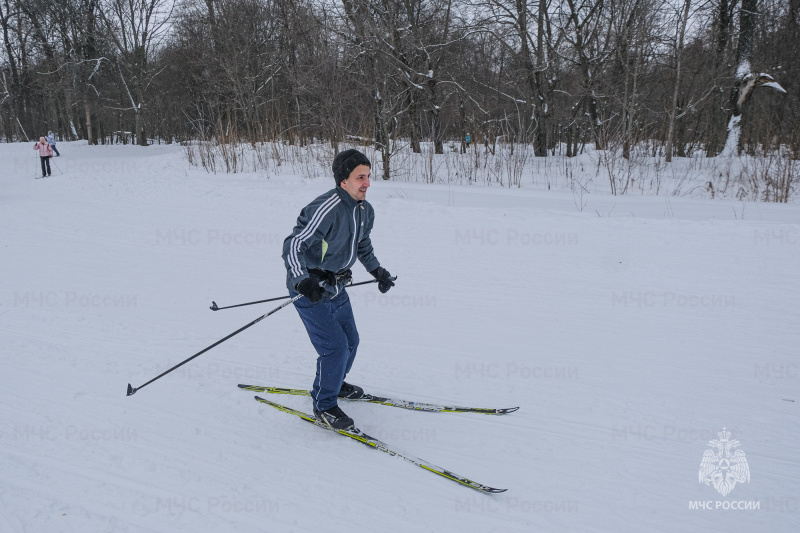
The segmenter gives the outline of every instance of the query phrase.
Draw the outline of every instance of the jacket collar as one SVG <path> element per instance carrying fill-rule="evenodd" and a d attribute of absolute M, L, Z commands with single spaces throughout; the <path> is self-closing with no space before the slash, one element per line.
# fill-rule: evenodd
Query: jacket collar
<path fill-rule="evenodd" d="M 349 193 L 340 186 L 336 186 L 335 190 L 344 204 L 350 208 L 354 208 L 357 204 L 361 204 L 362 202 L 357 201 L 351 197 Z"/>

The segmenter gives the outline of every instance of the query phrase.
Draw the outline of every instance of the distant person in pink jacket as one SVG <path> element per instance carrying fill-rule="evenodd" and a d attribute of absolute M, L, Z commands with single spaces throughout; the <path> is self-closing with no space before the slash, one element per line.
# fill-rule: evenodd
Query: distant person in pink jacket
<path fill-rule="evenodd" d="M 40 161 L 41 161 L 42 177 L 46 177 L 51 175 L 51 171 L 49 159 L 53 156 L 53 151 L 50 145 L 46 142 L 45 137 L 40 137 L 39 142 L 35 143 L 34 149 L 39 151 Z"/>

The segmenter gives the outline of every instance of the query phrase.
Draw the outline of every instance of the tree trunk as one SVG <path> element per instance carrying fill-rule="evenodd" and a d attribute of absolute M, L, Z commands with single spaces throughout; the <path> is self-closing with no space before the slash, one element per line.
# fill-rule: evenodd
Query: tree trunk
<path fill-rule="evenodd" d="M 727 76 L 726 53 L 729 41 L 732 16 L 728 0 L 719 0 L 717 12 L 717 18 L 714 25 L 716 37 L 716 49 L 713 70 L 715 81 L 723 76 Z M 710 124 L 709 132 L 706 137 L 706 157 L 713 157 L 721 151 L 723 138 L 721 131 L 725 124 L 726 94 L 721 86 L 712 97 Z"/>
<path fill-rule="evenodd" d="M 468 135 L 467 126 L 466 111 L 465 106 L 464 95 L 459 91 L 458 95 L 459 99 L 459 107 L 460 129 L 460 135 L 461 139 L 460 146 L 460 153 L 463 154 L 467 152 L 466 136 Z"/>
<path fill-rule="evenodd" d="M 573 140 L 573 134 L 574 122 L 571 122 L 565 129 L 566 157 L 575 157 L 577 154 L 574 153 L 572 148 Z"/>
<path fill-rule="evenodd" d="M 546 91 L 547 81 L 545 73 L 546 58 L 545 49 L 545 23 L 548 4 L 546 0 L 539 0 L 538 5 L 537 32 L 537 46 L 536 55 L 538 63 L 535 76 L 537 105 L 535 109 L 536 125 L 536 137 L 534 141 L 534 151 L 536 156 L 545 157 L 547 156 L 550 109 L 548 104 Z"/>
<path fill-rule="evenodd" d="M 148 141 L 145 129 L 145 121 L 143 115 L 144 106 L 142 104 L 144 95 L 140 85 L 138 82 L 136 87 L 137 99 L 137 109 L 135 109 L 135 124 L 137 140 L 137 144 L 140 146 L 148 146 Z"/>
<path fill-rule="evenodd" d="M 668 122 L 668 128 L 665 151 L 665 162 L 670 163 L 672 159 L 675 124 L 680 89 L 682 60 L 685 32 L 689 14 L 691 0 L 685 0 L 683 13 L 679 22 L 675 56 L 676 72 L 672 100 Z"/>
<path fill-rule="evenodd" d="M 752 56 L 753 48 L 754 19 L 756 15 L 757 0 L 742 0 L 736 63 L 735 84 L 731 91 L 729 99 L 729 114 L 726 140 L 722 151 L 722 155 L 733 155 L 739 152 L 742 108 L 744 103 L 751 95 L 754 86 L 748 86 L 747 77 L 751 75 L 751 67 L 750 60 Z"/>
<path fill-rule="evenodd" d="M 410 146 L 413 153 L 421 153 L 419 125 L 418 120 L 418 113 L 416 99 L 412 90 L 408 89 L 409 94 L 408 98 L 409 100 L 407 116 L 409 121 L 410 129 Z"/>
<path fill-rule="evenodd" d="M 383 115 L 383 99 L 380 87 L 376 87 L 375 91 L 374 106 L 375 136 L 375 149 L 381 153 L 383 166 L 383 180 L 390 180 L 390 160 L 389 141 L 388 134 Z"/>
<path fill-rule="evenodd" d="M 88 90 L 84 97 L 84 106 L 86 129 L 86 133 L 88 144 L 91 145 L 96 144 L 96 141 L 93 135 L 92 122 L 91 110 L 90 105 L 88 98 Z"/>
<path fill-rule="evenodd" d="M 429 102 L 429 106 L 431 118 L 431 135 L 434 146 L 434 154 L 443 154 L 443 142 L 441 130 L 441 123 L 440 108 L 438 99 L 437 84 L 432 65 L 429 64 L 428 79 L 426 85 Z"/>
<path fill-rule="evenodd" d="M 741 146 L 741 117 L 744 105 L 752 95 L 754 89 L 760 86 L 771 87 L 785 94 L 787 92 L 768 74 L 758 74 L 753 71 L 750 61 L 753 51 L 753 43 L 757 13 L 757 0 L 742 0 L 740 19 L 739 41 L 737 51 L 737 60 L 736 81 L 730 95 L 729 105 L 730 113 L 727 130 L 727 136 L 722 155 L 732 156 L 739 153 Z"/>

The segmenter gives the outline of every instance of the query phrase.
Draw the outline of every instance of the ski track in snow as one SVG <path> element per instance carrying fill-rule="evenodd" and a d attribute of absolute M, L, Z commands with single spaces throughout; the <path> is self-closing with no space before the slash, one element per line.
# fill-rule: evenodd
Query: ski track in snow
<path fill-rule="evenodd" d="M 795 531 L 800 511 L 798 326 L 800 206 L 593 194 L 580 212 L 569 192 L 373 182 L 367 198 L 377 209 L 373 241 L 378 258 L 399 280 L 385 297 L 371 285 L 350 290 L 362 342 L 349 380 L 376 394 L 425 402 L 487 407 L 521 407 L 507 416 L 417 413 L 383 406 L 341 403 L 362 430 L 406 452 L 507 493 L 484 495 L 257 403 L 237 383 L 304 388 L 312 381 L 315 356 L 299 318 L 291 307 L 279 312 L 128 398 L 125 384 L 137 386 L 256 318 L 281 302 L 210 313 L 209 304 L 229 305 L 285 294 L 281 246 L 303 205 L 334 185 L 327 179 L 305 179 L 292 175 L 211 175 L 188 166 L 178 146 L 92 146 L 65 142 L 52 179 L 33 180 L 38 163 L 27 144 L 1 144 L 0 215 L 2 258 L 0 293 L 0 532 L 340 531 L 355 527 L 380 531 L 541 531 L 664 532 Z M 725 496 L 697 481 L 701 458 L 724 426 L 745 452 L 752 478 Z M 757 510 L 689 509 L 694 502 L 760 502 Z M 274 396 L 277 402 L 309 412 L 309 398 Z M 354 280 L 369 279 L 357 263 Z"/>

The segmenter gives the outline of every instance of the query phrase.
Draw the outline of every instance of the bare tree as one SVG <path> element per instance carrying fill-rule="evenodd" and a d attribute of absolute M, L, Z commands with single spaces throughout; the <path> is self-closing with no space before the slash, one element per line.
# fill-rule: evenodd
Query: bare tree
<path fill-rule="evenodd" d="M 24 72 L 21 72 L 22 50 L 15 51 L 15 40 L 18 48 L 22 46 L 23 40 L 14 38 L 20 31 L 21 17 L 18 5 L 10 3 L 9 0 L 4 0 L 0 6 L 0 28 L 3 40 L 5 56 L 5 66 L 2 70 L 2 93 L 0 93 L 0 109 L 6 110 L 2 122 L 5 137 L 10 140 L 14 137 L 14 130 L 21 126 L 19 118 L 24 108 L 22 97 L 24 93 L 23 84 Z M 20 130 L 20 134 L 27 136 Z"/>
<path fill-rule="evenodd" d="M 722 152 L 723 155 L 733 155 L 738 153 L 740 140 L 741 120 L 744 105 L 752 95 L 754 90 L 758 87 L 770 87 L 786 94 L 785 90 L 771 75 L 754 71 L 751 64 L 753 52 L 756 21 L 758 14 L 758 0 L 742 0 L 742 5 L 739 17 L 740 21 L 735 78 L 735 83 L 731 91 L 729 103 L 730 115 L 728 122 L 726 142 Z"/>
<path fill-rule="evenodd" d="M 521 102 L 516 102 L 519 98 L 498 87 L 493 89 L 516 103 L 522 103 L 524 108 L 520 111 L 521 135 L 532 134 L 534 152 L 536 156 L 547 156 L 549 121 L 552 111 L 548 102 L 551 92 L 551 85 L 555 78 L 547 75 L 550 67 L 550 56 L 548 45 L 552 40 L 546 0 L 478 0 L 475 6 L 483 15 L 477 24 L 481 31 L 490 33 L 516 60 L 516 72 L 510 76 L 514 79 L 513 85 L 522 98 Z"/>
<path fill-rule="evenodd" d="M 612 87 L 617 86 L 617 90 L 609 89 L 608 93 L 617 94 L 619 114 L 618 133 L 624 159 L 630 158 L 631 147 L 639 138 L 640 124 L 644 117 L 641 111 L 646 105 L 644 89 L 649 71 L 647 58 L 654 57 L 657 44 L 656 27 L 657 17 L 654 16 L 653 3 L 648 0 L 609 0 L 608 18 L 613 32 L 613 49 L 615 61 L 609 65 L 608 75 Z"/>
<path fill-rule="evenodd" d="M 45 98 L 48 116 L 51 107 L 60 105 L 63 110 L 69 130 L 73 137 L 83 136 L 92 144 L 97 141 L 92 123 L 100 68 L 99 61 L 102 55 L 98 50 L 98 29 L 97 21 L 98 5 L 96 0 L 66 0 L 62 3 L 34 2 L 20 2 L 21 8 L 33 27 L 32 35 L 39 45 L 43 54 L 38 63 L 40 81 L 51 98 Z M 83 106 L 83 123 L 72 115 L 73 106 Z M 49 117 L 43 122 L 50 123 Z"/>
<path fill-rule="evenodd" d="M 665 162 L 672 162 L 673 146 L 676 115 L 678 111 L 678 102 L 681 85 L 682 63 L 684 48 L 684 42 L 691 6 L 691 0 L 684 0 L 683 9 L 677 13 L 675 46 L 674 49 L 675 73 L 675 78 L 673 90 L 672 101 L 669 110 L 668 123 L 668 127 L 665 150 Z"/>
<path fill-rule="evenodd" d="M 175 3 L 175 16 L 168 19 L 172 3 L 167 0 L 0 0 L 0 134 L 7 140 L 24 138 L 27 133 L 50 127 L 69 137 L 105 143 L 116 130 L 134 131 L 138 143 L 161 138 L 213 137 L 224 142 L 280 140 L 301 145 L 313 141 L 374 143 L 387 178 L 391 159 L 404 145 L 419 153 L 423 141 L 430 140 L 433 154 L 444 151 L 448 139 L 463 145 L 466 133 L 492 153 L 498 139 L 529 143 L 540 157 L 566 139 L 568 155 L 575 155 L 586 142 L 603 149 L 620 141 L 623 157 L 629 157 L 636 142 L 670 158 L 700 146 L 713 156 L 723 148 L 725 121 L 731 124 L 726 154 L 741 146 L 800 145 L 800 135 L 793 126 L 800 117 L 800 95 L 792 93 L 781 99 L 751 99 L 756 86 L 782 88 L 770 75 L 789 80 L 799 77 L 800 52 L 791 46 L 800 36 L 799 0 L 683 0 L 675 5 L 649 0 L 187 0 Z"/>
<path fill-rule="evenodd" d="M 596 92 L 597 80 L 604 70 L 605 64 L 612 54 L 609 48 L 610 40 L 608 36 L 611 26 L 605 18 L 605 0 L 566 0 L 557 7 L 559 30 L 570 47 L 569 60 L 577 69 L 580 81 L 580 89 L 577 93 L 578 100 L 573 106 L 572 122 L 577 121 L 577 115 L 582 112 L 588 117 L 588 128 L 592 133 L 597 149 L 604 149 L 606 144 L 605 126 L 601 115 L 599 97 Z"/>
<path fill-rule="evenodd" d="M 130 106 L 127 110 L 133 111 L 135 119 L 135 133 L 138 144 L 144 146 L 148 144 L 143 117 L 146 110 L 146 93 L 153 79 L 159 72 L 152 69 L 150 64 L 156 50 L 160 45 L 168 27 L 172 11 L 172 3 L 165 0 L 105 0 L 104 8 L 99 11 L 116 52 L 114 62 L 119 75 L 120 82 Z"/>

